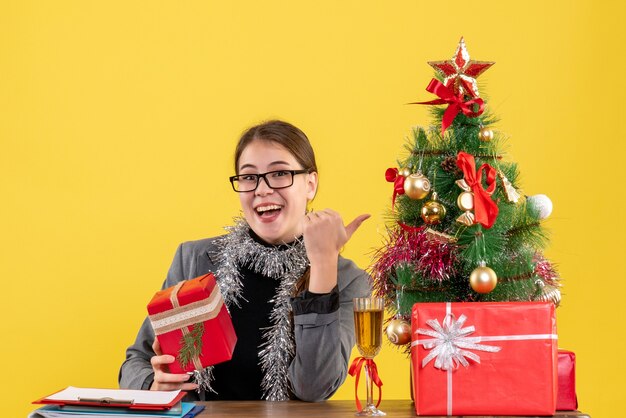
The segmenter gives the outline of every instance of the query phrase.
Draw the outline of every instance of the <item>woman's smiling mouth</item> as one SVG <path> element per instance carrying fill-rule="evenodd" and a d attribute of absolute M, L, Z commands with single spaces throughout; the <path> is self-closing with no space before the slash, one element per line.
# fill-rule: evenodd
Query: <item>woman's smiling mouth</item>
<path fill-rule="evenodd" d="M 283 207 L 284 206 L 276 204 L 270 203 L 266 204 L 264 203 L 254 208 L 256 214 L 260 217 L 262 221 L 266 221 L 269 222 L 275 220 L 280 213 Z"/>

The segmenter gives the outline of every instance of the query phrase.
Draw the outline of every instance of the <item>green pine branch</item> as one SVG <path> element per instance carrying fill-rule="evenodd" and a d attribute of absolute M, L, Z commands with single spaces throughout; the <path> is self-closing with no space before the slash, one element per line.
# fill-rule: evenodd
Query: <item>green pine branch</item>
<path fill-rule="evenodd" d="M 430 106 L 433 119 L 431 126 L 414 128 L 404 148 L 404 155 L 398 162 L 398 168 L 409 168 L 414 174 L 419 169 L 431 182 L 432 190 L 437 192 L 439 202 L 445 206 L 447 213 L 440 223 L 428 227 L 455 237 L 459 256 L 454 265 L 457 274 L 443 281 L 421 276 L 412 265 L 396 266 L 386 279 L 389 289 L 404 289 L 399 295 L 399 314 L 409 315 L 412 305 L 416 302 L 471 301 L 512 301 L 536 299 L 538 294 L 537 276 L 535 272 L 535 263 L 548 242 L 548 235 L 535 210 L 526 204 L 520 186 L 520 175 L 517 163 L 505 161 L 507 137 L 495 129 L 493 140 L 486 142 L 480 141 L 479 132 L 482 127 L 492 128 L 497 119 L 487 110 L 478 118 L 470 118 L 461 113 L 457 115 L 450 127 L 441 136 L 441 121 L 447 106 Z M 491 165 L 499 173 L 496 179 L 496 189 L 492 196 L 499 209 L 498 219 L 492 228 L 487 229 L 479 225 L 465 226 L 455 220 L 464 213 L 457 205 L 457 199 L 462 190 L 455 182 L 464 176 L 456 165 L 456 157 L 461 150 L 474 156 L 477 170 L 484 163 Z M 391 229 L 396 228 L 398 222 L 417 227 L 425 226 L 421 216 L 421 209 L 425 203 L 432 199 L 432 194 L 421 200 L 413 200 L 405 195 L 397 195 L 395 207 L 387 212 L 386 219 Z M 469 279 L 471 273 L 482 261 L 498 275 L 498 284 L 493 291 L 485 295 L 479 295 L 470 288 Z M 509 201 L 500 175 L 504 175 L 522 197 L 517 203 Z M 396 291 L 388 290 L 387 305 L 397 309 Z"/>
<path fill-rule="evenodd" d="M 193 359 L 199 357 L 202 351 L 202 337 L 204 333 L 204 325 L 202 322 L 194 325 L 192 330 L 188 333 L 184 333 L 180 341 L 180 349 L 178 355 L 179 362 L 183 368 L 187 368 L 190 363 L 192 363 Z"/>

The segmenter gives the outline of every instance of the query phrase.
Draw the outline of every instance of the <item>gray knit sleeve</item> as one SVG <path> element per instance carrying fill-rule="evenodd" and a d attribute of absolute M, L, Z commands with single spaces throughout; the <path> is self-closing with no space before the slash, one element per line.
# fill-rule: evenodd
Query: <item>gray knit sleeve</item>
<path fill-rule="evenodd" d="M 346 378 L 349 358 L 355 342 L 352 298 L 369 296 L 371 292 L 371 286 L 369 276 L 349 260 L 340 258 L 338 270 L 339 309 L 329 313 L 306 313 L 294 316 L 294 322 L 296 345 L 296 353 L 289 369 L 289 375 L 293 391 L 296 397 L 302 400 L 314 402 L 328 399 L 339 388 Z"/>
<path fill-rule="evenodd" d="M 155 354 L 152 347 L 155 338 L 153 330 L 148 318 L 145 318 L 140 328 L 134 343 L 126 351 L 126 358 L 120 369 L 118 379 L 120 388 L 137 389 L 149 389 L 152 384 L 154 376 L 150 360 Z M 208 270 L 213 266 L 209 258 L 204 257 L 213 240 L 208 239 L 180 244 L 177 249 L 162 289 L 170 287 L 182 280 L 190 279 L 207 272 L 198 270 Z"/>

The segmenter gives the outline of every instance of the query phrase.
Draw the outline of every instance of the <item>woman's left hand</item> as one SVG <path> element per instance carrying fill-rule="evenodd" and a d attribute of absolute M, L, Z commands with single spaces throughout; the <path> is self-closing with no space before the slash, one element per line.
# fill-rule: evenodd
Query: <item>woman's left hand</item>
<path fill-rule="evenodd" d="M 353 234 L 370 215 L 366 214 L 358 216 L 345 227 L 341 217 L 338 213 L 330 209 L 326 209 L 322 211 L 309 212 L 303 219 L 303 236 L 308 258 L 311 264 L 311 274 L 308 290 L 315 293 L 328 293 L 337 285 L 337 264 L 339 251 L 346 244 Z"/>

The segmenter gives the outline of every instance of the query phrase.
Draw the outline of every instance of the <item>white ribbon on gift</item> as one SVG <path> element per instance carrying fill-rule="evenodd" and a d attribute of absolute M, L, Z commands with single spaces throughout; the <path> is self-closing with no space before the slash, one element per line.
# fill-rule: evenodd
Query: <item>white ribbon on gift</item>
<path fill-rule="evenodd" d="M 446 307 L 446 313 L 441 326 L 436 319 L 425 321 L 433 330 L 420 328 L 414 333 L 434 337 L 429 339 L 417 339 L 411 343 L 411 347 L 422 344 L 425 349 L 433 349 L 422 361 L 422 367 L 426 366 L 431 360 L 435 359 L 434 367 L 447 372 L 447 415 L 452 416 L 452 371 L 462 365 L 468 368 L 469 364 L 466 357 L 480 364 L 480 358 L 477 354 L 466 350 L 472 350 L 490 352 L 499 352 L 502 347 L 483 345 L 477 343 L 491 341 L 508 341 L 558 339 L 557 334 L 533 334 L 467 337 L 475 331 L 475 326 L 462 327 L 467 319 L 465 315 L 461 315 L 456 321 L 451 311 L 451 303 L 447 302 Z"/>
<path fill-rule="evenodd" d="M 435 359 L 434 367 L 443 370 L 450 370 L 458 368 L 460 364 L 467 368 L 470 365 L 466 358 L 470 359 L 480 364 L 480 357 L 476 354 L 468 350 L 473 350 L 489 352 L 498 352 L 502 347 L 477 344 L 481 341 L 481 337 L 469 337 L 469 335 L 476 331 L 474 326 L 462 328 L 468 317 L 461 315 L 456 321 L 454 315 L 450 313 L 445 316 L 441 326 L 436 319 L 427 320 L 426 324 L 430 326 L 432 330 L 420 328 L 416 333 L 434 337 L 430 340 L 420 340 L 425 349 L 433 349 L 422 361 L 422 367 L 425 367 L 431 360 Z"/>
<path fill-rule="evenodd" d="M 170 298 L 173 308 L 156 314 L 148 315 L 156 336 L 176 330 L 183 330 L 183 334 L 187 328 L 197 323 L 204 322 L 213 319 L 219 314 L 224 302 L 218 286 L 215 286 L 208 297 L 185 305 L 180 305 L 178 298 L 178 293 L 180 289 L 186 281 L 180 281 L 174 288 L 171 293 Z"/>

